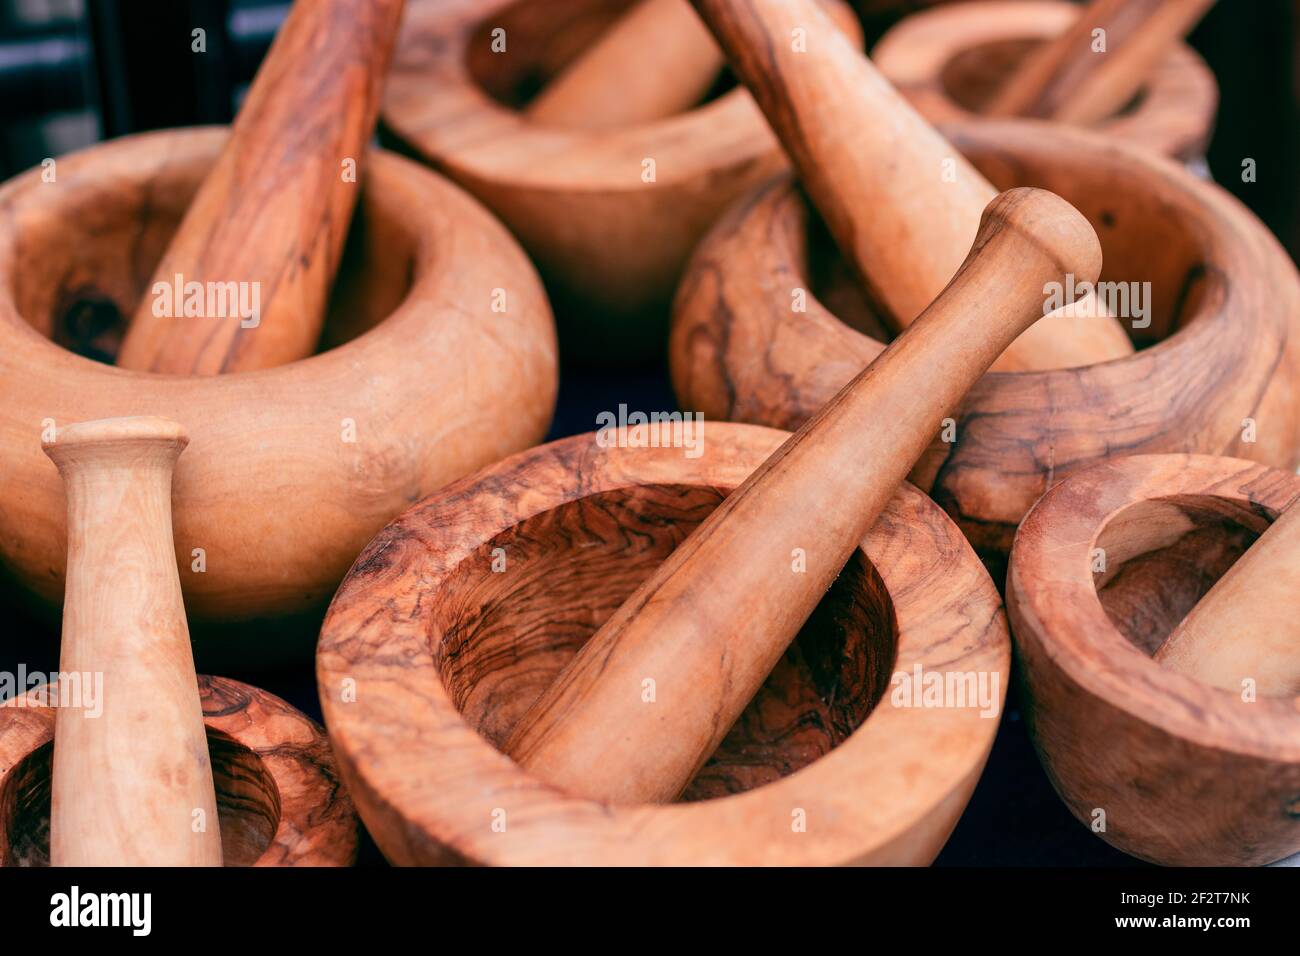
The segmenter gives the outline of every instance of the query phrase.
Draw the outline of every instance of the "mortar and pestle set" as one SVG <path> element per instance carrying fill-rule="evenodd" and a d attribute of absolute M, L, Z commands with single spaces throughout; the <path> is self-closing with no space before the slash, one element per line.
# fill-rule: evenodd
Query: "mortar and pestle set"
<path fill-rule="evenodd" d="M 1156 862 L 1267 862 L 1299 849 L 1295 669 L 1284 658 L 1297 545 L 1284 511 L 1296 497 L 1300 292 L 1294 268 L 1261 225 L 1214 186 L 1113 135 L 1021 120 L 965 120 L 935 133 L 811 0 L 693 0 L 712 41 L 681 2 L 411 3 L 384 112 L 388 131 L 495 210 L 535 257 L 559 303 L 589 308 L 593 348 L 647 349 L 654 321 L 697 237 L 735 200 L 691 259 L 677 293 L 670 352 L 681 406 L 707 412 L 702 455 L 686 455 L 668 425 L 623 427 L 612 444 L 586 434 L 537 447 L 555 392 L 555 348 L 545 294 L 503 228 L 438 176 L 377 150 L 366 155 L 358 221 L 342 251 L 350 200 L 325 186 L 367 137 L 385 57 L 400 4 L 297 4 L 261 74 L 292 90 L 290 52 L 333 16 L 364 66 L 329 76 L 361 85 L 328 108 L 253 93 L 224 152 L 219 132 L 170 133 L 99 147 L 60 164 L 58 193 L 32 175 L 1 188 L 0 275 L 9 275 L 8 336 L 62 385 L 3 428 L 21 462 L 35 421 L 59 425 L 46 451 L 64 473 L 71 519 L 50 510 L 54 469 L 30 466 L 0 540 L 6 563 L 42 593 L 58 595 L 68 528 L 63 671 L 96 672 L 171 715 L 133 751 L 114 729 L 142 712 L 105 706 L 102 725 L 35 693 L 0 709 L 0 854 L 5 862 L 186 862 L 347 864 L 356 850 L 351 800 L 389 861 L 404 864 L 927 864 L 964 810 L 991 748 L 1010 673 L 1011 637 L 993 578 L 1015 540 L 1007 591 L 1026 712 L 1047 772 L 1071 810 L 1121 849 Z M 267 288 L 297 288 L 287 316 L 203 341 L 141 307 L 113 370 L 54 348 L 65 303 L 91 291 L 133 312 L 153 273 L 252 275 L 248 261 L 272 263 Z M 311 721 L 263 691 L 193 674 L 180 592 L 192 613 L 232 619 L 285 613 L 327 594 L 367 536 L 412 501 L 358 556 L 328 610 L 316 656 L 329 747 Z M 230 183 L 274 165 L 278 128 L 300 128 L 322 178 L 283 176 L 304 206 L 284 235 L 251 230 L 249 215 L 285 191 Z M 1090 293 L 1043 318 L 1046 288 L 1095 286 L 1106 252 L 1108 278 L 1153 282 L 1148 325 Z M 1229 645 L 1224 622 L 1264 588 L 1271 621 Z M 225 546 L 223 577 L 189 581 L 191 548 Z M 81 229 L 83 248 L 46 267 L 56 229 Z M 84 838 L 86 814 L 126 804 L 101 841 Z M 340 419 L 375 422 L 380 437 L 336 444 Z M 467 371 L 430 391 L 426 366 L 450 355 Z M 655 30 L 682 37 L 680 63 L 656 64 Z M 703 103 L 724 56 L 743 86 Z M 779 139 L 825 225 L 814 220 L 784 168 Z M 148 753 L 174 762 L 167 787 L 139 769 Z M 351 130 L 345 149 L 320 132 L 322 115 Z M 78 802 L 80 779 L 106 795 Z"/>
<path fill-rule="evenodd" d="M 1114 577 L 1043 605 L 1064 605 L 1037 631 L 1026 611 L 1035 589 L 1013 577 L 1013 623 L 1025 657 L 1025 697 L 1046 767 L 1070 806 L 1111 804 L 1108 841 L 1157 862 L 1266 862 L 1294 852 L 1295 736 L 1282 698 L 1235 716 L 1237 754 L 1220 757 L 1247 776 L 1183 790 L 1177 805 L 1203 822 L 1170 824 L 1159 798 L 1124 774 L 1143 752 L 1119 732 L 1095 755 L 1086 726 L 1098 707 L 1117 707 L 1163 768 L 1190 754 L 1189 765 L 1166 789 L 1217 777 L 1193 758 L 1226 739 L 1192 706 L 1173 730 L 1160 727 L 1172 698 L 1126 707 L 1155 668 L 1197 702 L 1226 693 L 1149 656 L 1207 587 L 1287 503 L 1297 445 L 1297 274 L 1268 232 L 1225 194 L 1152 153 L 1085 130 L 1018 121 L 968 122 L 936 135 L 808 3 L 791 0 L 697 0 L 694 4 L 775 129 L 825 223 L 816 227 L 787 177 L 739 200 L 698 250 L 678 293 L 671 356 L 682 406 L 739 422 L 801 429 L 797 436 L 711 421 L 704 456 L 693 460 L 651 429 L 630 429 L 614 447 L 582 435 L 522 453 L 446 488 L 397 519 L 365 549 L 334 599 L 318 645 L 318 681 L 330 736 L 363 820 L 389 860 L 399 863 L 922 863 L 933 859 L 961 811 L 986 758 L 992 728 L 968 710 L 893 706 L 889 672 L 1006 673 L 1007 651 L 996 594 L 952 523 L 993 563 L 1004 560 L 1022 515 L 1063 476 L 1030 519 L 1052 529 L 1049 502 L 1089 474 L 1163 460 L 1124 453 L 1191 451 L 1255 458 L 1260 464 L 1194 455 L 1177 459 L 1247 472 L 1254 484 L 1212 487 L 1228 504 L 1185 503 L 1171 480 L 1168 507 L 1188 516 L 1125 532 L 1110 545 Z M 995 193 L 1025 181 L 1061 192 L 1093 222 L 1117 277 L 1153 282 L 1149 326 L 1107 313 L 1107 303 L 1076 304 L 1040 321 L 1046 282 L 1068 275 L 1087 287 L 1102 262 L 1072 209 L 1037 192 Z M 1101 602 L 1111 631 L 1148 630 L 1101 702 L 1085 703 L 1054 646 L 1093 640 L 1071 615 Z M 1194 582 L 1142 571 L 1148 559 L 1207 563 Z M 1119 505 L 1094 487 L 1083 492 L 1104 526 Z M 801 59 L 785 40 L 797 24 L 818 56 Z M 919 455 L 911 475 L 952 517 L 898 481 Z M 1207 557 L 1196 550 L 1203 524 L 1225 539 Z M 1111 786 L 1098 796 L 1074 796 L 1087 774 Z M 851 314 L 840 322 L 815 298 L 825 290 Z M 1286 543 L 1253 553 L 1275 572 Z M 1157 832 L 1186 839 L 1177 853 L 1149 838 Z M 1164 620 L 1144 620 L 1141 599 L 1159 602 Z M 1187 652 L 1192 673 L 1213 655 L 1203 647 Z M 830 253 L 830 232 L 848 261 L 815 261 Z M 955 417 L 956 443 L 934 438 Z M 807 313 L 790 307 L 796 291 L 807 292 Z M 853 270 L 874 303 L 851 291 Z M 1157 498 L 1161 477 L 1138 489 Z M 1016 567 L 1034 554 L 1018 544 Z"/>
<path fill-rule="evenodd" d="M 319 611 L 364 542 L 403 507 L 456 476 L 539 440 L 549 422 L 556 385 L 556 348 L 549 306 L 531 264 L 501 226 L 459 189 L 407 160 L 368 147 L 403 6 L 400 0 L 315 0 L 293 6 L 231 130 L 178 130 L 132 137 L 84 151 L 0 186 L 0 380 L 2 384 L 0 552 L 7 573 L 39 598 L 64 603 L 60 674 L 86 675 L 104 688 L 95 716 L 68 702 L 69 686 L 45 685 L 0 707 L 0 854 L 6 864 L 348 865 L 357 853 L 356 819 L 322 729 L 284 701 L 253 686 L 195 674 L 186 618 L 217 623 L 233 643 L 244 623 Z M 85 343 L 73 320 L 88 305 L 110 316 Z M 279 659 L 273 644 L 241 649 L 246 667 Z M 117 368 L 73 353 L 64 344 L 88 345 L 116 359 Z"/>
<path fill-rule="evenodd" d="M 787 166 L 779 145 L 744 89 L 726 89 L 719 79 L 724 57 L 686 0 L 410 0 L 381 114 L 384 131 L 402 149 L 424 160 L 477 197 L 507 225 L 537 264 L 555 306 L 565 358 L 588 364 L 633 364 L 662 353 L 673 291 L 692 248 L 731 201 Z M 822 0 L 837 25 L 861 46 L 860 26 L 844 0 Z"/>

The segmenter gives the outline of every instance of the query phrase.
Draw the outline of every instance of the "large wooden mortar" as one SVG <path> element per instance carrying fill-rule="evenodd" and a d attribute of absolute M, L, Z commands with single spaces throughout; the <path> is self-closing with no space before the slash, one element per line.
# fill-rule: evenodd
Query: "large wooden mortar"
<path fill-rule="evenodd" d="M 1300 851 L 1300 698 L 1248 694 L 1213 686 L 1161 665 L 1151 655 L 1212 586 L 1283 510 L 1300 496 L 1300 477 L 1242 460 L 1194 455 L 1133 456 L 1099 464 L 1061 482 L 1028 513 L 1015 540 L 1006 595 L 1019 655 L 1025 717 L 1048 775 L 1073 814 L 1113 846 L 1146 860 L 1171 865 L 1253 865 L 1273 862 Z"/>
<path fill-rule="evenodd" d="M 1009 654 L 997 592 L 957 529 L 933 503 L 907 484 L 901 488 L 755 699 L 676 804 L 608 804 L 574 796 L 527 772 L 499 751 L 515 724 L 592 633 L 715 506 L 788 437 L 783 431 L 707 422 L 698 458 L 669 445 L 670 429 L 632 428 L 626 447 L 599 447 L 593 435 L 576 436 L 523 453 L 457 483 L 405 513 L 364 550 L 332 604 L 319 642 L 317 672 L 325 718 L 344 776 L 370 832 L 391 862 L 402 864 L 926 864 L 938 853 L 970 796 L 995 734 Z M 992 708 L 910 706 L 898 690 L 918 668 L 943 680 L 982 679 L 991 694 Z M 633 447 L 660 435 L 662 447 Z"/>
<path fill-rule="evenodd" d="M 369 156 L 357 217 L 335 288 L 320 354 L 284 366 L 217 377 L 181 377 L 123 370 L 72 353 L 63 344 L 111 358 L 115 329 L 149 291 L 144 286 L 227 134 L 221 129 L 162 132 L 119 140 L 57 160 L 56 181 L 43 183 L 39 169 L 0 186 L 0 537 L 0 561 L 27 587 L 53 602 L 63 591 L 65 541 L 63 491 L 54 465 L 41 453 L 42 433 L 76 421 L 155 414 L 179 421 L 192 439 L 173 483 L 175 546 L 190 620 L 262 619 L 322 607 L 365 542 L 400 510 L 449 481 L 541 439 L 549 424 L 557 383 L 557 356 L 551 313 L 535 271 L 504 229 L 474 201 L 434 173 L 386 152 Z M 196 323 L 237 319 L 191 318 Z"/>
<path fill-rule="evenodd" d="M 228 679 L 200 675 L 199 686 L 215 785 L 225 866 L 350 866 L 355 861 L 358 835 L 356 815 L 346 791 L 342 789 L 324 730 L 283 700 L 257 688 Z M 51 766 L 58 686 L 46 685 L 0 707 L 0 866 L 49 866 Z"/>
<path fill-rule="evenodd" d="M 910 15 L 887 32 L 874 47 L 870 56 L 879 70 L 934 124 L 975 120 L 1000 83 L 1017 68 L 1034 46 L 1060 34 L 1080 14 L 1078 4 L 1048 0 L 981 0 L 939 7 Z M 1110 136 L 1195 165 L 1201 166 L 1213 128 L 1218 101 L 1218 88 L 1214 76 L 1199 55 L 1184 43 L 1178 43 L 1164 55 L 1130 106 L 1090 127 Z"/>
<path fill-rule="evenodd" d="M 1123 319 L 1140 351 L 1132 356 L 1082 368 L 987 374 L 968 395 L 963 410 L 917 465 L 911 479 L 950 513 L 977 549 L 995 568 L 1004 560 L 1021 517 L 1051 484 L 1081 467 L 1116 454 L 1185 451 L 1230 455 L 1294 469 L 1300 440 L 1300 282 L 1295 267 L 1267 229 L 1228 194 L 1160 157 L 1087 131 L 1024 121 L 983 121 L 944 127 L 943 132 L 996 186 L 1033 185 L 1055 191 L 1086 215 L 1098 233 L 1105 255 L 1104 282 L 1151 282 L 1149 327 L 1133 328 L 1134 318 Z M 676 299 L 671 352 L 673 378 L 680 405 L 708 416 L 788 428 L 799 426 L 882 349 L 887 333 L 857 291 L 844 264 L 788 176 L 774 180 L 737 203 L 699 246 Z M 807 292 L 807 311 L 794 310 L 799 291 Z"/>
<path fill-rule="evenodd" d="M 519 107 L 631 5 L 634 0 L 442 0 L 409 2 L 380 120 L 395 140 L 476 195 L 512 229 L 539 267 L 556 307 L 566 357 L 607 365 L 640 361 L 663 352 L 669 306 L 680 272 L 694 245 L 732 200 L 788 165 L 780 147 L 746 90 L 731 88 L 695 108 L 660 120 L 596 129 L 546 124 L 530 118 Z M 862 42 L 854 20 L 841 0 L 826 0 L 838 23 Z M 654 160 L 654 182 L 644 181 L 645 161 Z M 504 37 L 506 50 L 493 53 L 493 40 Z"/>

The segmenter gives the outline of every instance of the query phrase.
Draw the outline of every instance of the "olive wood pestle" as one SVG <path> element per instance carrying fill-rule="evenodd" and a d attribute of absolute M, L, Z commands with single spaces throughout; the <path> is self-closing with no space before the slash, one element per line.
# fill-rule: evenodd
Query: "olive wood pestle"
<path fill-rule="evenodd" d="M 1034 117 L 1082 125 L 1094 124 L 1118 113 L 1128 105 L 1164 54 L 1199 21 L 1215 0 L 1094 0 L 1080 11 L 1079 18 L 1057 38 L 1036 47 L 994 95 L 983 112 L 988 115 Z M 1095 30 L 1105 30 L 1105 52 L 1093 51 Z"/>
<path fill-rule="evenodd" d="M 102 699 L 94 707 L 61 705 L 56 713 L 51 792 L 50 849 L 52 865 L 221 866 L 222 850 L 207 739 L 174 550 L 171 503 L 173 468 L 188 439 L 179 425 L 164 418 L 139 417 L 99 420 L 64 427 L 43 447 L 63 478 L 67 502 L 68 557 L 60 663 L 62 675 L 78 675 L 83 694 L 91 684 L 102 687 Z"/>
<path fill-rule="evenodd" d="M 1155 659 L 1167 667 L 1213 685 L 1240 693 L 1245 679 L 1253 679 L 1258 696 L 1300 696 L 1300 503 L 1292 503 L 1199 601 L 1156 652 Z"/>
<path fill-rule="evenodd" d="M 984 213 L 974 247 L 945 290 L 926 312 L 782 446 L 707 518 L 593 636 L 517 724 L 504 748 L 518 762 L 552 784 L 589 798 L 610 802 L 667 801 L 677 797 L 721 741 L 772 669 L 940 426 L 971 386 L 1014 338 L 1044 314 L 1043 285 L 1071 273 L 1092 281 L 1100 271 L 1102 253 L 1088 221 L 1058 196 L 1035 189 L 1015 189 L 997 196 Z M 653 702 L 645 702 L 646 681 L 654 681 Z"/>
<path fill-rule="evenodd" d="M 208 375 L 265 368 L 305 358 L 316 348 L 359 187 L 363 155 L 376 125 L 382 88 L 403 8 L 403 0 L 299 0 L 291 9 L 260 68 L 223 151 L 195 197 L 155 272 L 127 330 L 116 364 L 131 369 L 175 374 Z M 184 315 L 185 285 L 192 282 L 203 284 L 203 316 Z M 165 288 L 177 289 L 169 308 L 159 306 Z M 226 305 L 205 290 L 220 285 Z M 242 292 L 239 310 L 230 304 Z"/>
<path fill-rule="evenodd" d="M 670 116 L 696 105 L 712 86 L 723 64 L 723 54 L 687 0 L 642 0 L 615 23 L 600 39 L 550 81 L 524 111 L 532 121 L 574 128 L 605 128 L 649 122 Z"/>
<path fill-rule="evenodd" d="M 896 328 L 906 327 L 940 293 L 961 263 L 976 233 L 982 211 L 997 193 L 993 186 L 879 74 L 870 61 L 843 38 L 812 0 L 692 0 L 721 45 L 738 77 L 751 91 L 790 156 L 803 185 L 850 265 Z M 1094 295 L 1087 306 L 1066 306 L 1016 340 L 992 367 L 997 371 L 1011 371 L 1084 366 L 1133 353 L 1132 344 L 1120 324 L 1100 309 L 1093 315 Z"/>

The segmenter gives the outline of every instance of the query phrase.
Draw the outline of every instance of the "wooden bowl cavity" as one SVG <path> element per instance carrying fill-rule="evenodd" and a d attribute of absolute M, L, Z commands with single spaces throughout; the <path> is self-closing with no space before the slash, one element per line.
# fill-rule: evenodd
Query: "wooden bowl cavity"
<path fill-rule="evenodd" d="M 466 721 L 500 749 L 516 723 L 595 630 L 723 499 L 717 488 L 639 484 L 597 493 L 524 520 L 483 543 L 445 579 L 430 625 L 433 658 L 442 682 Z M 886 692 L 897 652 L 896 622 L 888 593 L 872 565 L 858 552 L 719 749 L 682 796 L 689 801 L 741 793 L 789 775 L 832 751 L 859 727 Z M 497 547 L 509 554 L 512 574 L 481 574 Z M 539 622 L 539 612 L 550 606 L 559 617 Z"/>
<path fill-rule="evenodd" d="M 577 649 L 681 540 L 785 438 L 785 432 L 708 422 L 705 454 L 692 461 L 678 448 L 599 448 L 591 434 L 564 439 L 496 464 L 406 512 L 363 552 L 332 604 L 318 646 L 318 677 L 326 719 L 346 779 L 373 836 L 392 863 L 615 864 L 925 863 L 934 857 L 953 828 L 981 769 L 998 722 L 966 710 L 893 707 L 890 674 L 923 668 L 1004 675 L 1008 664 L 996 591 L 954 526 L 918 491 L 905 485 L 717 753 L 675 805 L 604 805 L 561 791 L 526 772 L 498 750 L 516 721 Z M 809 822 L 804 833 L 791 828 L 800 814 Z"/>
<path fill-rule="evenodd" d="M 1106 812 L 1103 839 L 1133 856 L 1168 865 L 1259 865 L 1300 852 L 1300 698 L 1260 696 L 1253 700 L 1167 669 L 1151 658 L 1156 648 L 1196 602 L 1300 492 L 1300 477 L 1247 461 L 1198 455 L 1142 455 L 1101 463 L 1059 483 L 1029 512 L 1016 538 L 1006 597 L 1017 646 L 1026 720 L 1047 774 L 1075 817 L 1092 827 L 1098 808 Z"/>
<path fill-rule="evenodd" d="M 279 698 L 234 681 L 200 675 L 200 680 L 225 866 L 349 866 L 356 860 L 357 822 L 351 803 L 338 782 L 323 729 Z M 0 724 L 5 734 L 0 771 L 0 866 L 48 866 L 54 709 L 42 704 L 44 689 L 28 694 L 29 706 L 0 706 Z"/>
<path fill-rule="evenodd" d="M 874 64 L 935 124 L 980 120 L 981 111 L 1001 83 L 1037 44 L 1060 34 L 1078 15 L 1078 5 L 1054 0 L 981 0 L 914 13 L 886 33 L 871 51 Z M 1201 57 L 1185 43 L 1178 43 L 1168 52 L 1136 96 L 1120 113 L 1090 127 L 1098 132 L 1184 162 L 1202 162 L 1212 132 L 1218 104 L 1218 83 Z"/>

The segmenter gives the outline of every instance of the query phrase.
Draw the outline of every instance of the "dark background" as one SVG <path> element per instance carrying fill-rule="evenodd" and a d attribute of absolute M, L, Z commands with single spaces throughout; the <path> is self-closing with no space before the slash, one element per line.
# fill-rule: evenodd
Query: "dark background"
<path fill-rule="evenodd" d="M 250 0 L 0 0 L 0 179 L 102 139 L 154 128 L 228 122 L 289 4 Z M 1296 257 L 1300 246 L 1300 0 L 1221 0 L 1189 38 L 1219 79 L 1222 101 L 1208 162 L 1216 180 L 1260 216 Z M 1094 837 L 1071 818 L 1043 775 L 1019 717 L 1013 688 L 989 765 L 939 864 L 1140 865 Z M 626 401 L 633 408 L 675 408 L 666 370 L 658 365 L 606 374 L 565 365 L 551 438 L 592 430 L 597 412 Z M 313 675 L 304 662 L 317 621 L 296 621 L 259 637 L 301 645 L 298 664 L 252 670 L 220 658 L 195 634 L 199 669 L 241 679 L 273 691 L 319 719 Z M 14 588 L 0 588 L 0 669 L 15 670 L 21 660 L 31 672 L 57 670 L 57 611 L 31 607 Z M 869 45 L 904 12 L 933 4 L 923 0 L 857 0 Z M 207 56 L 192 56 L 189 37 L 196 26 L 207 30 Z M 1259 180 L 1248 185 L 1239 179 L 1243 157 L 1256 158 Z M 382 864 L 382 856 L 364 840 L 361 863 Z"/>

